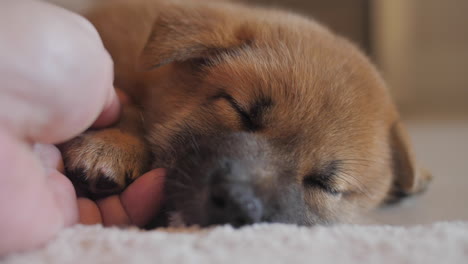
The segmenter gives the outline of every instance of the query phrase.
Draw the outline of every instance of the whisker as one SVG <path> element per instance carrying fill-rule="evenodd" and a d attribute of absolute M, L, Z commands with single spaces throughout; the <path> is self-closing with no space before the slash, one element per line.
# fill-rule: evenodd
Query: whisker
<path fill-rule="evenodd" d="M 175 168 L 172 169 L 174 170 L 178 173 L 179 173 L 180 176 L 182 176 L 182 178 L 191 182 L 193 181 L 193 178 L 186 172 L 182 169 L 180 168 L 175 167 Z M 174 179 L 169 179 L 172 180 L 176 180 Z"/>
<path fill-rule="evenodd" d="M 355 162 L 353 161 L 360 162 L 366 162 L 370 163 L 379 162 L 381 161 L 376 159 L 371 159 L 355 158 L 351 158 L 349 159 L 339 159 L 340 162 L 347 162 L 351 161 Z"/>
<path fill-rule="evenodd" d="M 192 189 L 190 185 L 185 184 L 179 181 L 174 180 L 171 180 L 167 181 L 167 183 L 169 186 L 174 186 L 185 189 L 190 189 L 190 190 Z"/>
<path fill-rule="evenodd" d="M 349 184 L 355 188 L 357 188 L 357 191 L 362 194 L 368 197 L 368 198 L 372 198 L 371 197 L 370 193 L 367 187 L 356 177 L 349 173 L 342 171 L 344 170 L 339 169 L 338 173 L 336 174 L 337 178 Z M 351 178 L 352 180 L 348 179 Z M 345 176 L 347 177 L 342 177 Z"/>

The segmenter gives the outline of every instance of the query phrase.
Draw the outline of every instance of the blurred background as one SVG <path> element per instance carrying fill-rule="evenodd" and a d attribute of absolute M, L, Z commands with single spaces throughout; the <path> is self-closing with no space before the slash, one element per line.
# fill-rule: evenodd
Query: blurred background
<path fill-rule="evenodd" d="M 422 166 L 427 168 L 435 177 L 426 194 L 406 201 L 398 206 L 390 207 L 378 210 L 370 216 L 376 223 L 408 225 L 430 223 L 436 221 L 468 220 L 468 0 L 267 0 L 234 0 L 291 10 L 312 17 L 326 25 L 334 31 L 354 41 L 371 59 L 381 71 L 398 105 L 413 142 L 417 158 Z M 46 0 L 75 10 L 79 10 L 96 2 L 114 0 Z"/>
<path fill-rule="evenodd" d="M 458 116 L 467 115 L 468 109 L 468 1 L 464 0 L 313 0 L 250 0 L 262 5 L 266 5 L 286 8 L 307 15 L 312 16 L 338 33 L 351 39 L 365 51 L 379 67 L 390 86 L 404 116 L 410 117 L 419 115 L 450 118 L 450 115 Z"/>
<path fill-rule="evenodd" d="M 263 5 L 287 8 L 315 18 L 336 32 L 354 41 L 373 61 L 381 71 L 390 88 L 413 140 L 416 154 L 420 164 L 432 172 L 434 179 L 427 193 L 396 206 L 384 208 L 373 213 L 370 217 L 377 223 L 412 225 L 442 221 L 468 220 L 468 0 L 290 0 L 256 0 L 252 1 Z"/>

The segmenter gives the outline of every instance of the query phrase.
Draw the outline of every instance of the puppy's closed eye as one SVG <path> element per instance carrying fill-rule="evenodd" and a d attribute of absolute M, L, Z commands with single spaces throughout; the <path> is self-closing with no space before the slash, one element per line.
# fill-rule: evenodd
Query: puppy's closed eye
<path fill-rule="evenodd" d="M 271 98 L 261 98 L 257 100 L 250 106 L 246 107 L 242 105 L 234 98 L 230 95 L 225 93 L 221 93 L 213 98 L 218 99 L 222 99 L 226 100 L 235 111 L 236 111 L 245 130 L 249 132 L 254 132 L 259 130 L 265 127 L 264 118 L 266 112 L 273 104 Z"/>
<path fill-rule="evenodd" d="M 322 169 L 317 170 L 313 171 L 307 175 L 303 179 L 303 186 L 307 188 L 318 188 L 327 193 L 336 196 L 342 194 L 342 191 L 338 190 L 337 188 L 333 187 L 333 180 L 338 170 L 338 161 L 333 161 L 326 166 Z"/>
<path fill-rule="evenodd" d="M 333 187 L 328 181 L 329 180 L 323 180 L 324 177 L 321 175 L 317 175 L 314 174 L 304 177 L 303 181 L 303 185 L 307 188 L 318 188 L 326 192 L 327 193 L 335 196 L 341 194 L 342 192 Z"/>
<path fill-rule="evenodd" d="M 250 131 L 251 132 L 256 130 L 260 127 L 259 126 L 251 116 L 249 112 L 235 99 L 230 95 L 225 93 L 222 93 L 214 97 L 216 99 L 221 99 L 226 100 L 229 104 L 236 112 L 239 117 L 242 124 L 242 125 L 246 131 Z"/>
<path fill-rule="evenodd" d="M 243 125 L 247 131 L 254 131 L 258 129 L 259 127 L 257 123 L 253 121 L 253 120 L 249 112 L 245 109 L 233 98 L 229 95 L 225 95 L 223 98 L 227 100 L 232 107 L 238 114 L 240 118 Z"/>

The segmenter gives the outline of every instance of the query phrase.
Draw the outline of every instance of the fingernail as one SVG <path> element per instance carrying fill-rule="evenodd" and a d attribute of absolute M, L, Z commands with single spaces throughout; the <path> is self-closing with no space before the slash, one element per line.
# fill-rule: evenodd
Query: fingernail
<path fill-rule="evenodd" d="M 108 101 L 103 111 L 95 122 L 92 127 L 96 128 L 100 128 L 111 125 L 112 124 L 118 120 L 120 113 L 121 103 L 120 105 L 119 98 L 114 88 L 110 96 Z"/>
<path fill-rule="evenodd" d="M 126 105 L 130 103 L 131 101 L 128 95 L 121 90 L 119 89 L 115 89 L 119 100 L 122 105 Z"/>

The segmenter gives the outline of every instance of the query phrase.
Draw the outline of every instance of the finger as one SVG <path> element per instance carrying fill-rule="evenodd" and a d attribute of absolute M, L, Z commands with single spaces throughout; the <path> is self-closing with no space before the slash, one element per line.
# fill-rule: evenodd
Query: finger
<path fill-rule="evenodd" d="M 71 182 L 63 173 L 64 167 L 60 152 L 54 145 L 46 144 L 35 144 L 33 147 L 33 151 L 37 154 L 48 176 L 47 181 L 47 185 L 51 190 L 57 202 L 58 209 L 61 211 L 64 217 L 64 225 L 69 226 L 78 222 L 78 211 L 75 190 Z"/>
<path fill-rule="evenodd" d="M 110 92 L 109 98 L 102 112 L 93 125 L 94 128 L 99 128 L 108 126 L 112 124 L 117 121 L 118 117 L 119 117 L 121 105 L 120 106 L 119 98 L 116 93 L 115 89 L 112 89 Z"/>
<path fill-rule="evenodd" d="M 163 198 L 163 189 L 166 173 L 165 169 L 155 169 L 145 174 L 139 178 L 126 189 L 121 195 L 122 204 L 133 224 L 141 227 L 145 225 L 156 215 L 160 208 Z"/>
<path fill-rule="evenodd" d="M 0 99 L 0 123 L 20 138 L 42 143 L 58 143 L 71 138 L 91 126 L 105 108 L 105 122 L 115 118 L 116 107 L 113 92 L 113 63 L 94 27 L 83 17 L 41 1 L 24 1 L 4 1 L 0 10 L 0 31 L 3 37 L 0 43 L 0 77 L 2 84 L 2 95 Z M 8 113 L 14 108 L 15 114 Z"/>
<path fill-rule="evenodd" d="M 49 175 L 47 181 L 47 185 L 51 190 L 55 198 L 58 208 L 62 213 L 64 217 L 64 226 L 70 226 L 77 223 L 79 219 L 78 208 L 75 191 L 73 186 L 70 180 L 65 176 L 53 168 L 52 170 L 49 170 Z"/>
<path fill-rule="evenodd" d="M 131 225 L 131 221 L 127 213 L 123 207 L 118 195 L 113 195 L 97 201 L 97 205 L 101 214 L 102 220 L 104 226 L 126 226 Z"/>
<path fill-rule="evenodd" d="M 42 163 L 45 168 L 54 169 L 62 173 L 64 172 L 64 166 L 60 151 L 59 152 L 58 148 L 53 145 L 49 144 L 38 144 L 40 143 L 33 145 L 33 150 L 38 156 Z"/>
<path fill-rule="evenodd" d="M 91 225 L 103 223 L 102 219 L 101 214 L 98 207 L 96 203 L 91 200 L 87 198 L 78 198 L 77 201 L 78 205 L 79 217 L 79 223 L 87 225 Z"/>
<path fill-rule="evenodd" d="M 0 167 L 1 171 L 0 180 L 0 255 L 17 250 L 24 250 L 39 246 L 52 238 L 64 225 L 64 217 L 58 206 L 54 195 L 50 189 L 45 172 L 41 164 L 28 145 L 18 141 L 15 137 L 9 135 L 0 130 L 0 145 L 3 149 L 0 152 Z"/>

